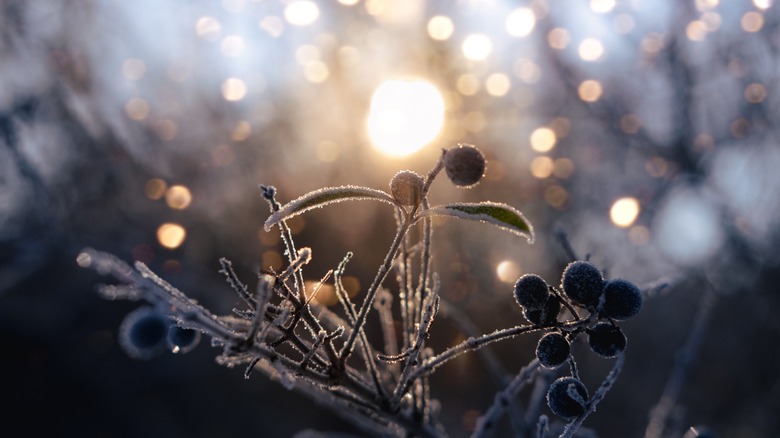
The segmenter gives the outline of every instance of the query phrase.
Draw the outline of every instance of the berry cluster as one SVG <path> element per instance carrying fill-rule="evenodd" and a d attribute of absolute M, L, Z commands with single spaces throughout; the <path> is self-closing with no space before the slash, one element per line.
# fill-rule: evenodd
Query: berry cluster
<path fill-rule="evenodd" d="M 640 311 L 643 301 L 641 291 L 632 282 L 622 279 L 605 280 L 600 270 L 587 261 L 575 261 L 566 266 L 562 275 L 560 291 L 535 274 L 525 274 L 518 279 L 514 287 L 514 297 L 522 308 L 524 317 L 533 324 L 544 328 L 546 332 L 539 341 L 536 348 L 536 356 L 543 367 L 553 369 L 570 360 L 571 342 L 582 333 L 587 334 L 591 350 L 602 357 L 612 358 L 625 351 L 627 339 L 616 322 L 633 317 Z M 572 363 L 572 376 L 561 377 L 552 384 L 548 392 L 548 405 L 555 414 L 563 418 L 572 418 L 581 415 L 587 409 L 588 395 L 586 388 L 577 377 Z M 572 319 L 568 321 L 558 321 L 563 308 L 568 309 Z M 587 317 L 582 317 L 577 309 L 587 311 Z"/>

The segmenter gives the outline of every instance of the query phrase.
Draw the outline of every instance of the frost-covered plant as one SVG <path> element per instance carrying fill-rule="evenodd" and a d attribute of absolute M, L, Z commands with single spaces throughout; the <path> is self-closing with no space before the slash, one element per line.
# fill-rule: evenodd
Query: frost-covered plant
<path fill-rule="evenodd" d="M 478 183 L 487 168 L 484 156 L 475 146 L 462 144 L 446 150 L 425 177 L 410 171 L 399 171 L 390 181 L 390 193 L 368 187 L 348 186 L 324 188 L 306 194 L 284 205 L 277 201 L 277 190 L 271 186 L 259 186 L 272 211 L 265 223 L 266 232 L 278 227 L 288 257 L 287 266 L 259 274 L 254 292 L 238 278 L 229 261 L 221 259 L 221 273 L 246 306 L 228 315 L 215 315 L 136 261 L 134 269 L 114 256 L 86 248 L 77 258 L 80 265 L 117 278 L 121 285 L 103 285 L 98 290 L 108 299 L 142 300 L 149 303 L 128 315 L 120 331 L 121 344 L 132 357 L 148 359 L 166 349 L 182 353 L 192 350 L 204 334 L 221 350 L 216 362 L 229 367 L 244 366 L 246 378 L 256 370 L 319 402 L 369 434 L 380 436 L 447 436 L 439 416 L 441 406 L 430 391 L 429 378 L 443 364 L 461 355 L 522 334 L 543 333 L 536 350 L 536 357 L 502 390 L 477 423 L 476 436 L 488 435 L 522 388 L 546 370 L 559 370 L 568 362 L 569 373 L 552 382 L 539 378 L 527 411 L 537 413 L 532 422 L 513 421 L 517 434 L 543 436 L 557 427 L 564 436 L 572 436 L 613 384 L 622 366 L 626 340 L 616 321 L 636 315 L 642 303 L 637 287 L 625 280 L 605 281 L 600 270 L 586 261 L 573 261 L 564 271 L 559 289 L 535 274 L 525 274 L 515 283 L 514 296 L 529 323 L 474 336 L 437 353 L 428 346 L 429 331 L 443 301 L 439 294 L 439 276 L 431 270 L 431 216 L 438 215 L 492 224 L 533 242 L 533 227 L 519 211 L 503 203 L 487 202 L 429 205 L 428 192 L 442 169 L 456 186 L 470 187 Z M 329 270 L 313 288 L 304 281 L 303 268 L 312 258 L 311 248 L 297 248 L 286 220 L 316 208 L 349 200 L 377 200 L 393 206 L 397 225 L 395 236 L 361 303 L 353 303 L 341 282 L 352 253 L 348 253 L 335 269 Z M 616 357 L 613 369 L 592 396 L 579 378 L 570 345 L 580 334 L 587 334 L 593 351 L 605 357 Z M 325 282 L 331 282 L 342 307 L 338 312 L 318 304 L 314 298 Z M 370 344 L 365 328 L 369 316 L 376 316 L 384 327 L 382 347 Z M 554 413 L 567 423 L 550 423 L 546 415 L 538 413 L 544 398 Z M 393 271 L 400 289 L 392 293 L 382 285 Z M 419 242 L 412 241 L 410 229 L 420 226 Z M 402 328 L 400 340 L 394 332 L 396 323 Z M 396 306 L 400 321 L 394 321 L 392 306 Z"/>

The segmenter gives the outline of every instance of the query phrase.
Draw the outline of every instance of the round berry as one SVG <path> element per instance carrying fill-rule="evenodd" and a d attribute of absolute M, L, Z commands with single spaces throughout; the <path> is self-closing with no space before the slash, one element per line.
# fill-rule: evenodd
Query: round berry
<path fill-rule="evenodd" d="M 543 308 L 547 302 L 550 295 L 548 286 L 544 279 L 535 274 L 525 274 L 518 279 L 514 286 L 514 296 L 519 305 L 530 310 L 538 310 Z"/>
<path fill-rule="evenodd" d="M 581 381 L 573 377 L 561 377 L 553 382 L 548 390 L 547 399 L 548 405 L 553 412 L 560 417 L 567 419 L 577 417 L 585 412 L 588 398 L 588 393 L 586 388 Z"/>
<path fill-rule="evenodd" d="M 624 351 L 627 343 L 627 339 L 620 328 L 608 323 L 599 323 L 588 331 L 589 337 L 589 344 L 592 350 L 599 355 L 606 358 L 611 358 Z"/>
<path fill-rule="evenodd" d="M 193 350 L 198 344 L 201 338 L 201 334 L 198 330 L 186 329 L 172 324 L 168 332 L 167 339 L 168 347 L 175 353 L 187 353 Z"/>
<path fill-rule="evenodd" d="M 541 326 L 549 326 L 554 325 L 557 321 L 557 317 L 561 308 L 561 304 L 557 297 L 550 296 L 542 309 L 525 309 L 523 312 L 524 317 L 533 324 Z"/>
<path fill-rule="evenodd" d="M 119 328 L 119 343 L 129 357 L 140 359 L 150 359 L 157 356 L 165 351 L 170 321 L 167 317 L 149 307 L 141 307 L 126 315 Z"/>
<path fill-rule="evenodd" d="M 556 368 L 565 362 L 569 356 L 570 352 L 570 345 L 566 338 L 560 333 L 555 332 L 553 333 L 548 333 L 539 340 L 536 350 L 536 355 L 541 365 L 547 368 Z"/>
<path fill-rule="evenodd" d="M 631 282 L 623 279 L 613 279 L 607 283 L 604 289 L 605 298 L 603 309 L 604 314 L 616 320 L 624 320 L 632 317 L 639 313 L 642 306 L 643 300 L 641 292 L 637 286 Z"/>
<path fill-rule="evenodd" d="M 390 185 L 392 196 L 399 204 L 407 206 L 417 205 L 421 200 L 421 195 L 424 182 L 421 176 L 412 171 L 406 170 L 397 173 L 391 180 Z"/>
<path fill-rule="evenodd" d="M 447 150 L 444 156 L 444 164 L 446 173 L 449 178 L 456 186 L 465 187 L 470 187 L 478 183 L 484 174 L 486 166 L 486 161 L 484 156 L 481 151 L 472 145 L 464 144 L 459 144 L 457 147 Z"/>
<path fill-rule="evenodd" d="M 586 261 L 576 261 L 568 264 L 563 273 L 562 280 L 562 287 L 565 294 L 574 302 L 585 306 L 594 307 L 598 305 L 604 286 L 604 282 L 601 272 L 594 266 Z"/>

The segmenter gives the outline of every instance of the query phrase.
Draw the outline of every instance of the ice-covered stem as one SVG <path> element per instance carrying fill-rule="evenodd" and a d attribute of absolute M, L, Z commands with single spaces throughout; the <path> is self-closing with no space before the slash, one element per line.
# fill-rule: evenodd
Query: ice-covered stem
<path fill-rule="evenodd" d="M 409 382 L 425 374 L 429 374 L 434 372 L 436 368 L 465 352 L 477 350 L 491 343 L 512 338 L 519 335 L 537 331 L 541 331 L 553 327 L 558 327 L 562 329 L 569 330 L 580 328 L 585 326 L 588 320 L 559 323 L 552 325 L 520 325 L 504 329 L 497 330 L 491 333 L 476 337 L 471 337 L 424 362 L 413 370 L 410 374 Z M 408 381 L 407 388 L 402 389 L 404 393 L 408 388 Z"/>
<path fill-rule="evenodd" d="M 586 418 L 596 410 L 598 404 L 605 396 L 617 379 L 622 369 L 625 358 L 625 354 L 621 353 L 616 358 L 615 363 L 605 379 L 591 398 L 585 403 L 586 408 L 584 412 L 568 424 L 559 438 L 572 438 L 576 432 L 580 427 Z M 575 390 L 574 394 L 579 395 Z"/>
<path fill-rule="evenodd" d="M 439 302 L 438 290 L 440 286 L 438 281 L 434 280 L 434 287 L 426 297 L 423 304 L 423 313 L 419 324 L 414 343 L 410 349 L 403 368 L 401 376 L 395 389 L 391 403 L 391 406 L 396 407 L 399 405 L 401 397 L 405 394 L 405 388 L 408 388 L 407 384 L 420 352 L 428 335 L 429 330 L 434 318 L 438 312 Z"/>
<path fill-rule="evenodd" d="M 539 367 L 539 363 L 538 359 L 534 359 L 520 370 L 507 387 L 497 393 L 492 406 L 477 420 L 477 427 L 472 436 L 473 438 L 484 437 L 488 434 L 492 433 L 498 421 L 507 409 L 511 402 L 524 387 L 536 374 Z"/>
<path fill-rule="evenodd" d="M 663 438 L 669 417 L 676 405 L 686 379 L 695 359 L 700 345 L 706 333 L 708 324 L 717 299 L 717 294 L 713 290 L 707 289 L 700 299 L 697 313 L 685 343 L 680 349 L 677 355 L 672 372 L 667 382 L 662 395 L 658 403 L 650 412 L 650 418 L 645 433 L 645 438 Z"/>
<path fill-rule="evenodd" d="M 346 342 L 340 351 L 339 356 L 343 366 L 347 359 L 352 353 L 356 339 L 363 330 L 366 321 L 367 315 L 372 306 L 373 301 L 379 288 L 386 277 L 399 250 L 401 243 L 411 224 L 410 220 L 404 220 L 404 222 L 400 225 L 382 264 L 379 268 L 377 273 L 366 294 L 366 296 L 357 315 L 355 323 L 349 336 Z M 370 356 L 368 360 L 374 360 Z"/>

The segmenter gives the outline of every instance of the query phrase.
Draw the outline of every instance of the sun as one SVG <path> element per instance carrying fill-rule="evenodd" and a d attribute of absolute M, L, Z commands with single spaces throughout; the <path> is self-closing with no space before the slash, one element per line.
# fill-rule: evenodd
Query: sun
<path fill-rule="evenodd" d="M 417 151 L 434 140 L 438 135 L 443 125 L 445 108 L 444 100 L 438 89 L 428 82 L 420 80 L 387 80 L 379 85 L 372 96 L 367 124 L 368 134 L 375 148 L 385 154 L 395 156 L 405 156 Z"/>

